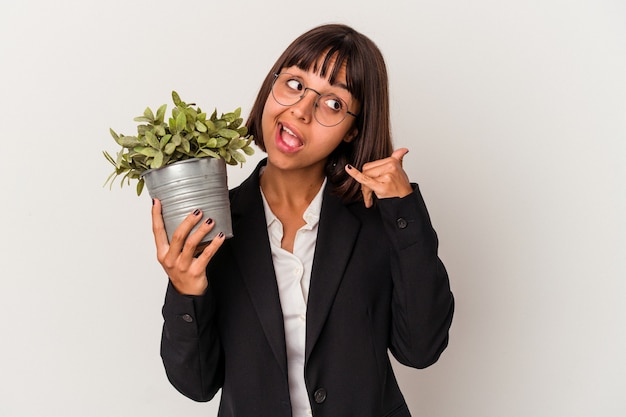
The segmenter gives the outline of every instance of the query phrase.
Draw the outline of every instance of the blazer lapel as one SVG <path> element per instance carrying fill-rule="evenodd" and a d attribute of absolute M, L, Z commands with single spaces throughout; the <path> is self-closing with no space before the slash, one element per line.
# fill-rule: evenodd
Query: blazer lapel
<path fill-rule="evenodd" d="M 283 317 L 275 275 L 266 224 L 259 183 L 259 169 L 265 162 L 261 162 L 250 177 L 242 183 L 231 200 L 231 207 L 233 218 L 233 230 L 234 236 L 232 243 L 237 266 L 241 273 L 269 344 L 283 372 L 287 376 L 287 365 Z"/>
<path fill-rule="evenodd" d="M 360 227 L 360 223 L 343 204 L 339 198 L 330 193 L 330 186 L 327 185 L 322 205 L 318 235 L 312 269 L 309 296 L 307 306 L 306 351 L 305 362 L 307 362 L 326 320 L 353 249 Z"/>

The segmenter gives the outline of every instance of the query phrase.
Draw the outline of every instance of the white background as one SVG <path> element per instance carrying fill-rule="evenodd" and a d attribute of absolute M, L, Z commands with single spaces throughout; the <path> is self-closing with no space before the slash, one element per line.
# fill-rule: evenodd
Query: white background
<path fill-rule="evenodd" d="M 442 1 L 257 1 L 2 0 L 0 15 L 0 208 L 0 416 L 215 416 L 218 400 L 198 405 L 177 393 L 167 382 L 159 357 L 160 309 L 167 279 L 154 258 L 147 194 L 136 198 L 133 188 L 101 187 L 112 168 L 100 153 L 118 151 L 107 129 L 133 134 L 133 117 L 169 101 L 171 89 L 211 110 L 229 111 L 240 105 L 247 116 L 263 76 L 289 42 L 304 31 L 321 23 L 344 22 L 370 36 L 385 54 L 390 74 L 395 145 L 411 148 L 404 163 L 413 181 L 419 182 L 441 241 L 440 254 L 448 269 L 457 304 L 449 348 L 436 365 L 421 371 L 396 366 L 400 383 L 414 416 L 439 417 L 626 416 L 626 241 L 626 133 L 626 3 L 620 0 Z M 229 185 L 237 185 L 254 167 L 260 152 L 247 166 L 229 169 Z"/>

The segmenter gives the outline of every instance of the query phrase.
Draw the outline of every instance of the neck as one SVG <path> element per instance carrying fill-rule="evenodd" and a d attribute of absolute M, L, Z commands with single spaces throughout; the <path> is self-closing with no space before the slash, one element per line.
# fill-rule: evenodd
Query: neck
<path fill-rule="evenodd" d="M 288 204 L 310 203 L 319 191 L 325 177 L 323 170 L 323 166 L 299 170 L 294 170 L 284 171 L 268 163 L 260 179 L 260 184 L 264 194 L 268 200 L 275 201 L 281 201 Z"/>

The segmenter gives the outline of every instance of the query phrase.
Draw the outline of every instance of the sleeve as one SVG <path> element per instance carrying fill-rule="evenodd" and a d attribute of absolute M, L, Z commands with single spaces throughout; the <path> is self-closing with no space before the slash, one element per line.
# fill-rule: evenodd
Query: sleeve
<path fill-rule="evenodd" d="M 435 363 L 447 346 L 454 309 L 454 300 L 446 270 L 438 255 L 438 240 L 417 184 L 413 184 L 414 192 L 403 198 L 379 199 L 378 203 L 384 225 L 392 246 L 392 277 L 393 281 L 391 334 L 389 347 L 391 352 L 400 363 L 417 368 L 425 368 Z"/>
<path fill-rule="evenodd" d="M 202 296 L 193 296 L 181 295 L 169 282 L 162 311 L 164 320 L 161 344 L 161 355 L 167 376 L 172 385 L 184 395 L 196 401 L 208 401 L 212 399 L 223 384 L 224 374 L 223 354 L 217 331 L 215 300 L 210 286 Z"/>

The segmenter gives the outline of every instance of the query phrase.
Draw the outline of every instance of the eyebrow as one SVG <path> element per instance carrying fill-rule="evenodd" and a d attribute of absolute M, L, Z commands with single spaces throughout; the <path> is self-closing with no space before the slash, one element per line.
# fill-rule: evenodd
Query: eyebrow
<path fill-rule="evenodd" d="M 342 82 L 338 82 L 336 79 L 335 82 L 331 84 L 329 81 L 329 85 L 332 87 L 338 87 L 342 89 L 351 94 L 350 90 L 348 88 L 347 84 Z M 299 77 L 304 78 L 303 74 L 294 74 L 287 68 L 283 68 L 282 71 L 285 71 Z M 309 71 L 308 70 L 304 70 L 296 66 L 295 67 L 296 69 L 304 73 L 308 73 Z M 319 72 L 314 74 L 319 75 Z M 328 82 L 328 78 L 324 78 L 327 80 Z"/>
<path fill-rule="evenodd" d="M 332 86 L 336 86 L 341 88 L 344 89 L 349 92 L 349 90 L 347 84 L 340 82 L 336 82 L 333 84 L 330 85 Z"/>

